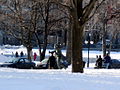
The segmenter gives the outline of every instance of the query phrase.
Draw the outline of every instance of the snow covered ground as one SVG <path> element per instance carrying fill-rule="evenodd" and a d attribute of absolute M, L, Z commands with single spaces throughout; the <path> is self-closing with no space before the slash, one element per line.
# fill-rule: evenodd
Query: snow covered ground
<path fill-rule="evenodd" d="M 66 69 L 56 70 L 45 70 L 41 69 L 37 70 L 31 69 L 22 69 L 4 68 L 0 68 L 0 90 L 120 90 L 120 70 L 118 69 L 93 69 L 94 65 L 94 63 L 90 63 L 90 68 L 85 68 L 83 74 L 79 73 L 72 73 L 71 70 L 71 66 L 69 66 L 69 68 L 65 70 Z M 0 63 L 7 61 L 13 58 L 14 57 L 8 56 L 12 54 L 13 54 L 17 51 L 19 52 L 24 51 L 24 53 L 26 53 L 26 49 L 21 46 L 22 47 L 16 48 L 7 48 L 7 49 L 2 47 L 0 50 L 0 52 L 2 55 L 0 55 Z M 90 51 L 90 58 L 95 58 L 97 54 L 98 55 L 99 55 L 103 52 L 99 51 Z M 112 58 L 120 59 L 120 52 L 112 52 L 111 55 Z M 83 51 L 83 56 L 86 57 L 87 57 L 87 51 Z M 34 48 L 33 52 L 37 52 L 38 54 L 38 50 Z M 4 56 L 5 55 L 9 55 L 7 56 L 9 57 Z M 65 51 L 62 52 L 65 54 Z M 49 56 L 48 52 L 47 53 Z"/>

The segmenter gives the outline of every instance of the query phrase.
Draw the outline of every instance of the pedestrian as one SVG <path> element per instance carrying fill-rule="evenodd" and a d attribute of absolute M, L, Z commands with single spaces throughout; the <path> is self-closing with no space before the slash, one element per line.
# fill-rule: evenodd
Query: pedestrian
<path fill-rule="evenodd" d="M 53 56 L 53 53 L 55 52 L 48 52 L 52 54 L 51 55 L 49 58 L 48 63 L 49 64 L 48 67 L 50 69 L 58 69 L 58 68 L 55 56 Z"/>
<path fill-rule="evenodd" d="M 23 57 L 24 55 L 23 51 L 21 51 L 20 56 Z"/>
<path fill-rule="evenodd" d="M 16 52 L 15 55 L 15 57 L 19 57 L 18 52 Z"/>
<path fill-rule="evenodd" d="M 44 54 L 45 53 L 41 52 L 40 59 L 41 62 L 44 58 Z"/>
<path fill-rule="evenodd" d="M 36 52 L 35 54 L 34 52 L 34 62 L 36 60 L 37 56 Z"/>
<path fill-rule="evenodd" d="M 98 55 L 96 55 L 97 60 L 98 59 Z"/>
<path fill-rule="evenodd" d="M 110 58 L 109 54 L 108 52 L 104 58 L 105 62 L 104 60 L 104 63 L 107 69 L 109 68 L 111 61 L 111 56 Z"/>
<path fill-rule="evenodd" d="M 102 68 L 102 61 L 103 61 L 101 57 L 101 55 L 99 55 L 98 59 L 97 57 L 96 65 L 98 68 Z"/>
<path fill-rule="evenodd" d="M 14 53 L 12 51 L 12 57 L 14 57 Z"/>

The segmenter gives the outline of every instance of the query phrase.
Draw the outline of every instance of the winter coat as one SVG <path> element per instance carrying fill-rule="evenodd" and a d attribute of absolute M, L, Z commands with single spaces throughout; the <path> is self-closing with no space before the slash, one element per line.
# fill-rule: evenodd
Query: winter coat
<path fill-rule="evenodd" d="M 104 58 L 105 62 L 103 63 L 110 63 L 111 61 L 111 57 L 109 56 L 107 56 Z"/>
<path fill-rule="evenodd" d="M 49 67 L 52 69 L 57 69 L 58 68 L 57 64 L 56 59 L 54 56 L 50 56 L 49 59 Z"/>
<path fill-rule="evenodd" d="M 15 55 L 15 57 L 19 57 L 18 52 L 16 52 Z"/>
<path fill-rule="evenodd" d="M 22 58 L 24 56 L 23 52 L 21 52 L 20 55 Z"/>
<path fill-rule="evenodd" d="M 35 54 L 34 52 L 34 60 L 36 60 L 37 56 L 36 52 Z"/>
<path fill-rule="evenodd" d="M 102 58 L 98 58 L 96 62 L 98 67 L 102 67 Z"/>

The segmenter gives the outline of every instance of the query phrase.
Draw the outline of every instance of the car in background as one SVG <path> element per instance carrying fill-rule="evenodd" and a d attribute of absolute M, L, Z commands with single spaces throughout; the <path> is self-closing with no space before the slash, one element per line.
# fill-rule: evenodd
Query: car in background
<path fill-rule="evenodd" d="M 114 59 L 112 59 L 110 64 L 108 68 L 111 69 L 120 69 L 120 60 Z"/>
<path fill-rule="evenodd" d="M 100 41 L 98 43 L 97 41 L 96 48 L 101 48 L 103 43 L 104 42 Z M 106 47 L 109 48 L 111 40 L 110 42 L 110 40 L 106 40 Z"/>
<path fill-rule="evenodd" d="M 43 59 L 43 60 L 39 62 L 40 61 L 32 61 L 36 64 L 35 68 L 38 69 L 48 69 L 48 59 Z"/>
<path fill-rule="evenodd" d="M 111 61 L 108 67 L 108 69 L 120 69 L 120 60 L 115 59 L 111 59 Z M 97 69 L 102 68 L 106 68 L 106 64 L 104 63 L 104 59 L 102 62 L 102 67 L 99 67 L 97 66 L 93 68 Z"/>
<path fill-rule="evenodd" d="M 36 69 L 48 69 L 49 67 L 49 59 L 47 58 L 45 59 L 41 60 L 43 61 L 37 62 L 39 61 L 34 61 L 35 64 L 36 62 Z M 66 60 L 60 60 L 59 64 L 57 59 L 56 61 L 57 61 L 58 70 L 59 69 L 65 68 L 64 69 L 68 68 L 69 64 Z"/>
<path fill-rule="evenodd" d="M 10 62 L 6 62 L 2 64 L 0 64 L 0 67 L 6 67 L 15 68 L 24 69 L 28 69 L 35 68 L 35 63 L 30 61 L 29 59 L 25 58 L 16 58 L 14 59 Z"/>

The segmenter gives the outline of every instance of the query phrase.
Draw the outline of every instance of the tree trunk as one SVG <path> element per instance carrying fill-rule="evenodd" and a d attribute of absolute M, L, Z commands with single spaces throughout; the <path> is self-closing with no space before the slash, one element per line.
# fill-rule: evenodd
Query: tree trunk
<path fill-rule="evenodd" d="M 73 19 L 73 23 L 72 36 L 72 72 L 76 72 L 80 73 L 78 72 L 83 73 L 83 67 L 82 52 L 82 45 L 83 31 L 83 26 L 81 25 L 80 24 L 78 20 L 76 12 L 73 12 L 72 15 Z"/>
<path fill-rule="evenodd" d="M 67 50 L 66 55 L 68 63 L 71 64 L 71 60 L 72 52 L 71 46 L 72 48 L 71 36 L 70 38 L 71 35 L 68 36 L 67 45 Z M 68 33 L 71 34 L 69 29 Z"/>
<path fill-rule="evenodd" d="M 68 63 L 71 64 L 71 61 L 72 51 L 71 47 L 72 49 L 72 40 L 71 36 L 72 32 L 71 34 L 72 30 L 72 23 L 70 23 L 69 27 L 70 27 L 68 31 L 67 32 L 67 50 L 66 55 Z M 72 22 L 72 20 L 69 21 Z"/>
<path fill-rule="evenodd" d="M 115 35 L 115 33 L 113 33 L 113 35 L 112 35 L 109 46 L 109 48 L 108 52 L 110 56 L 110 53 L 111 51 L 114 38 L 114 36 L 112 36 Z"/>
<path fill-rule="evenodd" d="M 30 47 L 27 47 L 28 58 L 31 62 L 32 60 L 31 61 L 32 57 L 31 59 L 32 53 L 32 47 L 28 46 Z"/>
<path fill-rule="evenodd" d="M 45 15 L 46 13 L 45 22 L 45 28 L 44 35 L 44 39 L 43 52 L 42 50 L 40 57 L 41 55 L 40 59 L 43 60 L 45 57 L 46 50 L 47 46 L 47 42 L 48 32 L 49 29 L 48 29 L 49 15 L 49 8 L 50 8 L 49 4 L 49 0 L 48 0 L 46 5 L 47 5 L 45 8 Z"/>
<path fill-rule="evenodd" d="M 41 43 L 38 35 L 35 31 L 35 37 L 36 37 L 39 48 L 39 54 L 40 56 L 39 60 L 41 61 L 42 60 L 41 57 L 42 57 L 41 50 Z"/>
<path fill-rule="evenodd" d="M 103 57 L 106 56 L 106 21 L 104 19 L 103 26 L 103 31 L 102 44 L 103 56 Z"/>
<path fill-rule="evenodd" d="M 43 51 L 41 52 L 40 59 L 41 60 L 45 59 L 45 55 L 47 46 L 47 35 L 48 37 L 47 33 L 45 33 L 44 40 Z"/>

